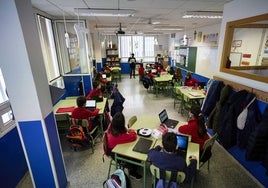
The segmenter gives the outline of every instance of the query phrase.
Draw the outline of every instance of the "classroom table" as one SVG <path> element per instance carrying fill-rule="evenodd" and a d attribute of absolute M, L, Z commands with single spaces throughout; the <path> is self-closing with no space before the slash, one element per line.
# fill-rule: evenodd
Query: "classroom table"
<path fill-rule="evenodd" d="M 146 170 L 147 158 L 148 158 L 147 154 L 145 154 L 133 151 L 133 149 L 138 140 L 138 138 L 136 141 L 128 143 L 123 144 L 119 144 L 111 151 L 116 154 L 115 155 L 116 166 L 118 166 L 118 160 L 123 161 L 139 166 L 143 168 L 143 178 L 144 188 L 146 187 Z M 138 116 L 137 121 L 132 125 L 131 129 L 137 130 L 141 128 L 148 128 L 153 129 L 157 128 L 160 124 L 160 120 L 159 120 L 158 116 L 152 116 L 144 115 L 142 116 Z M 198 156 L 199 157 L 199 144 L 189 143 L 187 152 L 187 156 L 194 155 Z M 150 136 L 148 139 L 154 140 L 153 141 L 151 148 L 155 147 L 158 142 L 161 142 L 161 138 L 159 139 L 153 138 L 155 137 Z M 176 132 L 176 131 L 180 125 L 185 124 L 185 122 L 179 122 L 179 124 L 173 129 L 168 131 L 172 131 Z M 135 161 L 131 160 L 131 158 L 135 160 Z M 199 159 L 198 160 L 198 165 L 199 163 Z M 141 162 L 137 162 L 137 160 L 139 161 Z"/>
<path fill-rule="evenodd" d="M 58 112 L 56 111 L 60 108 L 75 108 L 77 106 L 76 102 L 77 96 L 73 96 L 75 97 L 66 97 L 66 99 L 63 99 L 61 100 L 53 106 L 53 110 L 56 117 L 57 114 L 61 114 L 66 113 L 70 116 L 72 115 L 71 111 L 62 112 Z M 103 98 L 103 101 L 99 102 L 96 103 L 96 108 L 97 108 L 101 109 L 99 111 L 100 122 L 101 128 L 101 135 L 102 135 L 104 131 L 103 128 L 103 119 L 105 118 L 105 114 L 104 111 L 106 106 L 107 100 L 107 98 Z"/>
<path fill-rule="evenodd" d="M 193 89 L 192 87 L 184 86 L 177 86 L 175 87 L 175 91 L 177 94 L 181 93 L 182 95 L 181 110 L 182 108 L 181 113 L 186 107 L 186 103 L 191 104 L 197 104 L 201 105 L 203 101 L 204 98 L 206 97 L 205 92 L 204 90 L 200 89 Z"/>
<path fill-rule="evenodd" d="M 167 74 L 163 74 L 165 75 L 161 75 L 158 77 L 154 77 L 153 80 L 154 88 L 156 96 L 158 95 L 159 89 L 161 87 L 166 88 L 168 90 L 171 84 L 170 82 L 172 81 L 173 75 Z"/>

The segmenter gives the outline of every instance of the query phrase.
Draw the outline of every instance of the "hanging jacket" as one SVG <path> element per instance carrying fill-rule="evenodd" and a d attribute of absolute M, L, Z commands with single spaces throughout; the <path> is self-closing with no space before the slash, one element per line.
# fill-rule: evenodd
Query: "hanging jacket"
<path fill-rule="evenodd" d="M 224 105 L 228 99 L 229 95 L 231 94 L 232 90 L 231 86 L 227 85 L 225 85 L 221 91 L 220 94 L 220 98 L 216 105 L 210 114 L 209 113 L 208 119 L 206 123 L 207 127 L 212 129 L 214 133 L 215 131 L 216 133 L 218 123 L 221 110 Z"/>
<path fill-rule="evenodd" d="M 252 133 L 260 122 L 261 120 L 261 115 L 257 102 L 256 98 L 250 105 L 247 109 L 247 114 L 244 128 L 241 130 L 238 129 L 237 139 L 238 141 L 238 145 L 241 149 L 245 149 L 247 146 L 250 134 Z M 251 96 L 254 97 L 254 95 Z"/>
<path fill-rule="evenodd" d="M 223 107 L 221 111 L 219 121 L 217 127 L 217 132 L 219 136 L 219 141 L 223 146 L 226 150 L 235 145 L 236 145 L 237 141 L 236 137 L 237 127 L 237 118 L 238 116 L 242 111 L 245 106 L 246 96 L 247 98 L 248 92 L 245 90 L 240 90 L 240 91 L 232 93 Z"/>
<path fill-rule="evenodd" d="M 248 143 L 246 149 L 246 160 L 254 161 L 263 160 L 265 159 L 266 152 L 268 139 L 268 106 L 267 106 L 262 117 L 262 121 L 258 124 L 254 131 L 250 134 L 248 141 Z"/>
<path fill-rule="evenodd" d="M 117 112 L 122 112 L 124 108 L 123 105 L 123 104 L 125 100 L 125 99 L 118 90 L 117 90 L 113 92 L 113 96 L 114 100 L 112 105 L 111 108 L 111 114 L 112 118 Z"/>
<path fill-rule="evenodd" d="M 203 115 L 208 116 L 210 116 L 209 115 L 215 106 L 220 97 L 220 92 L 224 85 L 222 81 L 214 80 L 209 88 L 203 103 L 202 107 L 201 111 L 202 110 Z"/>

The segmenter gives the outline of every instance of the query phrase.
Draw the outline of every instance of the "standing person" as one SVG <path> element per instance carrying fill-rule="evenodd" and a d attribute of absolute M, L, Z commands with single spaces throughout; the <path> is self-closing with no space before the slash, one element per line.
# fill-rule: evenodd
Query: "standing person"
<path fill-rule="evenodd" d="M 197 105 L 198 106 L 193 106 L 190 111 L 190 117 L 188 123 L 179 127 L 178 130 L 181 133 L 191 135 L 191 141 L 199 144 L 200 153 L 202 153 L 204 142 L 209 139 L 209 134 L 208 136 L 205 124 L 205 120 L 203 115 L 201 111 L 201 108 Z"/>
<path fill-rule="evenodd" d="M 97 123 L 93 123 L 91 120 L 92 117 L 98 116 L 99 110 L 101 109 L 96 108 L 94 111 L 86 109 L 86 100 L 87 100 L 85 96 L 79 96 L 76 101 L 78 107 L 73 110 L 71 117 L 75 119 L 87 119 L 89 122 L 88 130 L 90 131 L 91 130 L 96 126 L 97 126 Z"/>
<path fill-rule="evenodd" d="M 109 127 L 108 128 L 108 133 L 107 137 L 108 141 L 107 142 L 109 150 L 112 151 L 113 148 L 118 144 L 120 144 L 132 142 L 136 140 L 137 139 L 137 135 L 136 131 L 132 129 L 128 129 L 125 124 L 125 119 L 124 115 L 120 112 L 117 112 L 113 117 L 112 121 Z M 136 179 L 141 179 L 142 177 L 141 175 L 137 173 L 137 166 L 135 165 L 130 164 L 126 164 L 126 166 L 129 170 L 129 172 L 130 176 L 135 178 Z M 114 160 L 114 153 L 112 153 L 111 156 Z M 130 159 L 133 160 L 135 159 Z"/>
<path fill-rule="evenodd" d="M 136 59 L 134 56 L 134 52 L 133 54 L 132 52 L 131 57 L 128 58 L 128 61 L 130 65 L 130 78 L 131 80 L 132 76 L 135 78 L 135 73 Z"/>
<path fill-rule="evenodd" d="M 172 171 L 181 171 L 185 173 L 186 177 L 185 182 L 189 183 L 194 175 L 195 175 L 196 171 L 196 167 L 197 163 L 196 156 L 190 156 L 189 161 L 190 159 L 190 164 L 187 166 L 186 162 L 187 158 L 186 160 L 179 155 L 176 148 L 177 148 L 177 139 L 176 134 L 172 132 L 167 132 L 169 133 L 164 134 L 162 138 L 162 143 L 163 147 L 159 146 L 159 145 L 152 149 L 148 151 L 148 158 L 152 163 L 153 164 L 160 169 Z"/>

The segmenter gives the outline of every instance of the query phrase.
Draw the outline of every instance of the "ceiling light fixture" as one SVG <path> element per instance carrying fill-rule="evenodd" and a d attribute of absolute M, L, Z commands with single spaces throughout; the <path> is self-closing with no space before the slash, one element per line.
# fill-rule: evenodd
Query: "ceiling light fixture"
<path fill-rule="evenodd" d="M 180 27 L 157 27 L 152 30 L 159 31 L 179 31 L 184 29 Z"/>
<path fill-rule="evenodd" d="M 135 11 L 136 10 L 128 9 L 86 9 L 83 8 L 79 9 L 79 15 L 82 16 L 88 16 L 105 17 L 130 17 L 134 15 Z"/>
<path fill-rule="evenodd" d="M 222 17 L 223 12 L 221 11 L 187 11 L 185 15 L 184 14 L 183 18 L 196 18 L 211 19 L 221 19 Z"/>

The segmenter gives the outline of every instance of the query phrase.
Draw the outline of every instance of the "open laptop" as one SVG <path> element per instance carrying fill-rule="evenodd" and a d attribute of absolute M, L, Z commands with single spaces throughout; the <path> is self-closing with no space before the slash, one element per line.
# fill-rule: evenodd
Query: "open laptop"
<path fill-rule="evenodd" d="M 96 100 L 87 100 L 86 103 L 86 108 L 90 110 L 95 110 L 96 108 Z"/>
<path fill-rule="evenodd" d="M 186 159 L 187 152 L 189 139 L 189 136 L 180 134 L 177 134 L 177 140 L 178 154 L 185 159 Z"/>
<path fill-rule="evenodd" d="M 107 78 L 107 75 L 106 74 L 102 74 L 102 78 L 105 79 Z"/>
<path fill-rule="evenodd" d="M 152 140 L 147 139 L 140 137 L 139 138 L 139 139 L 135 145 L 133 149 L 133 151 L 139 152 L 142 153 L 147 154 L 153 142 Z"/>
<path fill-rule="evenodd" d="M 162 110 L 159 114 L 159 117 L 161 124 L 165 124 L 168 128 L 174 129 L 179 122 L 179 121 L 173 119 L 169 119 L 168 116 L 166 109 Z"/>

